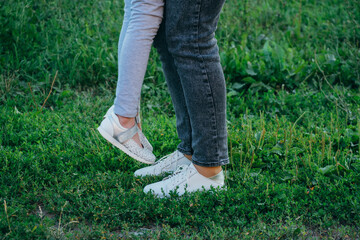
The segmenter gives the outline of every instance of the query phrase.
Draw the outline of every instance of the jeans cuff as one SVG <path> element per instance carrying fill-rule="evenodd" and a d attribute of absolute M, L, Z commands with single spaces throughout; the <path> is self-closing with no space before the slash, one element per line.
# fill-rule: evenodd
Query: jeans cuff
<path fill-rule="evenodd" d="M 192 162 L 196 165 L 202 166 L 205 167 L 213 167 L 222 166 L 228 164 L 229 164 L 229 158 L 217 160 L 211 161 L 199 161 L 193 157 L 192 158 Z"/>
<path fill-rule="evenodd" d="M 183 148 L 182 149 L 179 145 L 177 148 L 178 151 L 184 154 L 188 155 L 192 155 L 193 154 L 191 150 L 187 150 Z"/>

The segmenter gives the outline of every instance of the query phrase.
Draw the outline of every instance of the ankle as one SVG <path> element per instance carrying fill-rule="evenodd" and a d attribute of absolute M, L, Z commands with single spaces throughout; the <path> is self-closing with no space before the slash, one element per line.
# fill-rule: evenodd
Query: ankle
<path fill-rule="evenodd" d="M 192 159 L 192 155 L 183 154 L 187 159 L 191 161 Z"/>
<path fill-rule="evenodd" d="M 135 117 L 130 118 L 117 115 L 116 115 L 118 118 L 121 125 L 122 126 L 125 128 L 130 128 L 134 126 L 135 124 Z"/>
<path fill-rule="evenodd" d="M 222 170 L 221 166 L 211 167 L 205 167 L 194 164 L 195 167 L 198 172 L 205 177 L 209 178 L 214 176 L 221 172 Z"/>

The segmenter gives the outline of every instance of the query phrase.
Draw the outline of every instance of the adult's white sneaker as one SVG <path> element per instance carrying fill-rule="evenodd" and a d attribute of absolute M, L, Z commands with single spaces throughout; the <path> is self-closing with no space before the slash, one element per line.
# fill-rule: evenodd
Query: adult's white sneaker
<path fill-rule="evenodd" d="M 198 172 L 192 163 L 189 165 L 183 165 L 178 168 L 173 174 L 165 178 L 161 181 L 148 185 L 144 188 L 144 192 L 146 193 L 150 192 L 159 197 L 169 197 L 171 192 L 175 192 L 176 191 L 179 196 L 184 194 L 186 192 L 193 192 L 198 191 L 209 190 L 212 188 L 220 188 L 224 186 L 224 176 L 223 171 L 213 177 L 209 178 L 205 177 Z"/>
<path fill-rule="evenodd" d="M 165 156 L 159 160 L 153 165 L 139 169 L 133 174 L 138 177 L 142 177 L 151 175 L 154 176 L 160 175 L 163 173 L 168 173 L 173 172 L 181 165 L 190 165 L 191 161 L 186 158 L 182 153 L 177 150 L 176 151 L 166 156 Z"/>
<path fill-rule="evenodd" d="M 105 117 L 98 128 L 98 130 L 103 137 L 113 145 L 115 146 L 131 157 L 138 161 L 149 164 L 153 164 L 156 158 L 154 154 L 149 149 L 140 147 L 132 138 L 135 134 L 140 132 L 140 131 L 136 123 L 132 128 L 124 128 L 120 123 L 115 113 L 111 112 Z"/>

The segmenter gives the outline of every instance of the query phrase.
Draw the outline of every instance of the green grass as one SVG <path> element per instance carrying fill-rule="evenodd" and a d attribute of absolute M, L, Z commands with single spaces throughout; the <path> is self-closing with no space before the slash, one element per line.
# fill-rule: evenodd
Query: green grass
<path fill-rule="evenodd" d="M 0 150 L 1 172 L 0 184 L 1 202 L 7 204 L 7 214 L 4 208 L 0 210 L 0 230 L 4 235 L 10 232 L 9 238 L 32 238 L 53 237 L 58 234 L 72 238 L 76 236 L 91 238 L 130 233 L 142 228 L 154 229 L 145 231 L 146 236 L 178 237 L 195 236 L 202 238 L 242 237 L 257 238 L 282 238 L 321 236 L 359 237 L 360 207 L 359 115 L 356 111 L 359 105 L 358 94 L 347 92 L 346 102 L 355 115 L 351 116 L 334 105 L 320 92 L 299 89 L 294 95 L 282 90 L 276 94 L 268 92 L 261 95 L 247 94 L 241 98 L 229 97 L 229 141 L 231 164 L 226 166 L 228 191 L 199 193 L 166 199 L 157 199 L 142 192 L 144 186 L 162 177 L 153 177 L 138 179 L 133 176 L 133 171 L 143 166 L 110 145 L 96 132 L 96 128 L 112 99 L 112 94 L 94 96 L 91 92 L 82 92 L 62 100 L 65 104 L 53 110 L 47 108 L 37 112 L 31 102 L 22 107 L 10 102 L 0 111 L 1 146 Z M 178 143 L 175 130 L 175 117 L 143 107 L 145 132 L 151 139 L 158 157 L 173 151 Z M 45 214 L 41 216 L 39 206 Z"/>
<path fill-rule="evenodd" d="M 217 36 L 227 83 L 229 148 L 230 164 L 225 167 L 227 191 L 211 191 L 159 199 L 142 192 L 143 187 L 164 177 L 134 178 L 133 172 L 144 165 L 134 161 L 102 139 L 96 129 L 108 107 L 112 104 L 116 81 L 116 46 L 121 23 L 122 1 L 10 1 L 0 3 L 0 101 L 0 239 L 84 239 L 150 238 L 173 239 L 195 238 L 202 239 L 278 239 L 307 238 L 353 239 L 360 238 L 360 168 L 359 19 L 359 5 L 357 1 L 228 1 L 221 16 Z M 173 152 L 178 143 L 174 113 L 161 70 L 158 57 L 153 51 L 143 89 L 142 108 L 144 130 L 154 147 L 156 157 Z"/>
<path fill-rule="evenodd" d="M 246 83 L 244 87 L 259 87 L 260 83 L 273 88 L 280 88 L 284 84 L 287 89 L 294 89 L 304 82 L 319 88 L 325 84 L 324 73 L 330 84 L 340 84 L 357 89 L 360 87 L 360 22 L 360 3 L 356 0 L 337 1 L 332 0 L 320 1 L 307 0 L 295 1 L 277 1 L 273 0 L 259 1 L 241 1 L 231 0 L 226 3 L 222 14 L 217 32 L 225 74 L 228 82 Z M 122 20 L 123 1 L 84 1 L 54 0 L 50 1 L 10 0 L 0 3 L 0 20 L 2 27 L 0 34 L 0 76 L 5 79 L 10 78 L 22 82 L 30 82 L 35 85 L 51 83 L 51 77 L 59 70 L 57 86 L 61 88 L 67 85 L 83 89 L 100 83 L 115 84 L 117 68 L 116 57 L 117 42 Z M 159 61 L 155 58 L 151 58 L 147 78 L 162 78 L 158 71 Z"/>

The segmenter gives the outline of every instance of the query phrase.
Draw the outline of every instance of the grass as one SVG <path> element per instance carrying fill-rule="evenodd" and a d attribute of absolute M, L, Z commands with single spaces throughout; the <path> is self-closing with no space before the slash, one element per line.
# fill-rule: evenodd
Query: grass
<path fill-rule="evenodd" d="M 359 239 L 360 213 L 360 162 L 359 25 L 359 4 L 355 1 L 230 1 L 226 3 L 217 33 L 223 65 L 227 80 L 229 152 L 231 163 L 225 167 L 227 191 L 211 191 L 159 199 L 142 192 L 143 187 L 164 177 L 134 178 L 133 172 L 144 165 L 136 162 L 110 145 L 97 133 L 96 129 L 108 107 L 112 104 L 116 79 L 116 48 L 122 11 L 122 1 L 9 1 L 0 3 L 1 40 L 0 55 L 0 239 L 91 239 L 146 238 L 177 239 L 189 238 L 208 239 L 277 239 L 307 238 Z M 172 152 L 178 144 L 174 113 L 166 87 L 157 55 L 153 51 L 143 89 L 142 106 L 144 130 L 153 144 L 156 156 L 160 157 Z"/>
<path fill-rule="evenodd" d="M 242 98 L 229 98 L 229 141 L 231 164 L 226 166 L 228 191 L 223 192 L 195 193 L 181 198 L 174 196 L 168 199 L 157 199 L 142 192 L 142 187 L 162 177 L 135 178 L 132 173 L 142 165 L 134 161 L 107 143 L 95 130 L 112 99 L 112 94 L 95 96 L 90 92 L 83 92 L 65 99 L 62 107 L 36 111 L 30 102 L 26 111 L 10 103 L 1 108 L 0 119 L 2 136 L 0 154 L 1 168 L 0 201 L 7 204 L 7 211 L 1 210 L 0 231 L 9 238 L 38 238 L 62 236 L 66 237 L 95 238 L 102 236 L 117 238 L 120 234 L 131 234 L 144 228 L 142 237 L 181 238 L 187 236 L 202 238 L 237 238 L 241 236 L 251 238 L 283 238 L 321 236 L 358 237 L 360 189 L 359 133 L 358 112 L 353 119 L 328 101 L 322 93 L 299 89 L 295 94 L 285 92 L 246 95 Z M 144 128 L 154 144 L 155 154 L 160 157 L 174 150 L 177 144 L 175 128 L 175 117 L 149 109 L 144 112 Z M 355 112 L 360 102 L 350 103 L 358 94 L 347 92 L 350 109 Z M 303 106 L 294 107 L 294 102 L 300 102 Z M 46 213 L 41 217 L 39 208 Z"/>
<path fill-rule="evenodd" d="M 360 5 L 357 0 L 336 1 L 332 0 L 320 1 L 307 0 L 295 1 L 234 1 L 226 2 L 217 33 L 225 73 L 228 82 L 245 84 L 244 88 L 266 86 L 279 89 L 284 84 L 287 89 L 294 89 L 304 82 L 319 88 L 325 83 L 324 74 L 330 84 L 339 84 L 356 89 L 360 88 L 360 55 L 359 50 L 360 28 L 359 19 Z M 113 85 L 116 80 L 117 65 L 116 60 L 117 44 L 122 18 L 123 1 L 96 1 L 92 0 L 79 2 L 64 0 L 38 1 L 28 0 L 22 1 L 10 0 L 0 4 L 0 20 L 2 24 L 0 54 L 0 71 L 2 78 L 35 84 L 49 84 L 54 73 L 59 70 L 57 86 L 62 88 L 66 85 L 83 89 L 102 83 Z M 147 78 L 163 78 L 158 70 L 160 61 L 153 57 L 150 62 Z"/>

